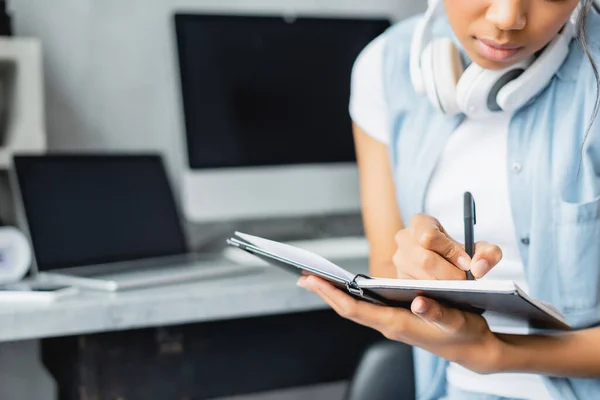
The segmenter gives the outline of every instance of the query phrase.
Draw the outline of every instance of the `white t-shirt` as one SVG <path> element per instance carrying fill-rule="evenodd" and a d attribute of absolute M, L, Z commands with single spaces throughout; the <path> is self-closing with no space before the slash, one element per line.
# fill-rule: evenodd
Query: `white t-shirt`
<path fill-rule="evenodd" d="M 504 112 L 484 120 L 466 119 L 451 135 L 437 164 L 426 194 L 425 212 L 438 218 L 451 237 L 463 243 L 462 201 L 464 192 L 468 190 L 474 195 L 477 211 L 477 223 L 475 227 L 475 239 L 499 245 L 503 252 L 503 259 L 484 279 L 513 280 L 527 292 L 528 287 L 525 281 L 523 265 L 519 253 L 510 206 L 508 186 L 507 138 L 510 115 Z M 390 137 L 382 76 L 383 49 L 385 45 L 385 36 L 380 36 L 363 51 L 357 60 L 353 71 L 350 110 L 353 121 L 375 139 L 387 144 Z M 486 375 L 480 375 L 451 362 L 446 374 L 449 384 L 464 390 L 501 396 L 528 399 L 552 399 L 539 375 L 506 373 Z M 485 312 L 484 316 L 493 331 L 508 333 L 528 333 L 527 327 L 515 325 L 497 315 Z"/>

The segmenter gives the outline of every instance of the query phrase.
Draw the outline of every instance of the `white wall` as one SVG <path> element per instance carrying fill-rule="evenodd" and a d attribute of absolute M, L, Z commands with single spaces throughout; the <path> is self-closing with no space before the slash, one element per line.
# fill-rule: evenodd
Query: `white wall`
<path fill-rule="evenodd" d="M 396 19 L 405 17 L 424 8 L 426 0 L 136 0 L 9 0 L 16 34 L 39 37 L 43 40 L 46 84 L 47 116 L 50 148 L 72 150 L 105 149 L 128 150 L 159 150 L 165 155 L 173 179 L 177 182 L 179 169 L 184 165 L 183 144 L 183 126 L 179 104 L 179 85 L 171 16 L 174 10 L 246 13 L 276 13 L 293 10 L 299 13 L 322 15 L 384 15 Z"/>

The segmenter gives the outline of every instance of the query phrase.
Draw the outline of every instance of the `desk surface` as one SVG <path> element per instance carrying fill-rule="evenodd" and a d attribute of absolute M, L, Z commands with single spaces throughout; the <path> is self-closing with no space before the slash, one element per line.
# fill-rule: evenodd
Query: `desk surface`
<path fill-rule="evenodd" d="M 264 271 L 243 276 L 200 281 L 113 293 L 82 291 L 77 295 L 49 304 L 0 304 L 0 341 L 10 341 L 103 332 L 227 319 L 322 309 L 327 306 L 317 296 L 298 287 L 294 276 L 275 267 L 266 267 Z M 367 271 L 367 260 L 353 260 L 338 264 L 351 271 L 357 273 Z M 217 264 L 229 265 L 225 260 L 211 263 L 211 267 Z"/>

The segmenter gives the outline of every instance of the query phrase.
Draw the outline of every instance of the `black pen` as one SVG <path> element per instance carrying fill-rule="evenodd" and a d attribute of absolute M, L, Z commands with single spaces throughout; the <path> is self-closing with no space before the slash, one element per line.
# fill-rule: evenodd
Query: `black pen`
<path fill-rule="evenodd" d="M 476 217 L 475 202 L 471 193 L 469 192 L 464 192 L 464 226 L 465 246 L 465 250 L 470 258 L 472 259 L 474 252 L 474 226 L 476 223 Z M 472 275 L 471 271 L 467 271 L 466 274 L 468 280 L 474 280 L 474 276 Z"/>

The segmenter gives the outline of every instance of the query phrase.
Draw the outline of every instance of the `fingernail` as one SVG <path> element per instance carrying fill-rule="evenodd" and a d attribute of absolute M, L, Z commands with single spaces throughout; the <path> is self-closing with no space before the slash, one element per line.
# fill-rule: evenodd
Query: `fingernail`
<path fill-rule="evenodd" d="M 301 287 L 302 288 L 306 288 L 305 284 L 305 280 L 307 279 L 303 278 L 300 278 L 297 282 L 297 286 Z"/>
<path fill-rule="evenodd" d="M 483 274 L 489 270 L 489 263 L 485 260 L 482 259 L 475 263 L 475 264 L 472 269 L 473 274 L 478 276 L 482 276 Z"/>
<path fill-rule="evenodd" d="M 457 261 L 459 265 L 463 270 L 468 271 L 470 268 L 470 262 L 466 257 L 462 256 L 460 256 Z"/>
<path fill-rule="evenodd" d="M 420 314 L 424 313 L 426 309 L 426 302 L 422 299 L 416 299 L 413 303 L 413 304 L 412 308 L 414 313 Z"/>

